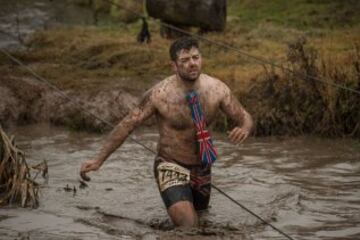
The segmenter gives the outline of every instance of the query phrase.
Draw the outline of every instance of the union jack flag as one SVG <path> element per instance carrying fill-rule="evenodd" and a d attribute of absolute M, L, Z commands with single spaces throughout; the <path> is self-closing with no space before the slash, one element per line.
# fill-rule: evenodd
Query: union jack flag
<path fill-rule="evenodd" d="M 196 137 L 198 143 L 199 157 L 203 165 L 206 166 L 211 165 L 215 161 L 217 157 L 217 153 L 215 149 L 209 132 L 205 129 L 206 125 L 205 117 L 202 111 L 200 104 L 198 95 L 196 91 L 191 91 L 186 95 L 186 99 L 190 108 L 193 121 L 195 125 L 197 130 Z"/>

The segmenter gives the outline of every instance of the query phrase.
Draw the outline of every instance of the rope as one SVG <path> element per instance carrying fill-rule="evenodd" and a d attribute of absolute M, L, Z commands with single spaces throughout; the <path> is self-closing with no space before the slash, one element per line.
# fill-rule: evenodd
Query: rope
<path fill-rule="evenodd" d="M 79 107 L 79 109 L 91 116 L 104 123 L 110 127 L 115 127 L 115 125 L 104 119 L 100 117 L 83 107 L 79 101 L 75 100 L 66 94 L 60 89 L 56 86 L 44 78 L 39 75 L 29 67 L 27 66 L 17 58 L 13 56 L 4 49 L 0 49 L 0 53 L 1 52 L 13 61 L 25 69 L 37 79 L 45 84 L 52 89 L 61 96 L 66 99 L 70 102 Z M 211 186 L 230 200 L 239 206 L 252 215 L 261 220 L 264 224 L 268 225 L 281 234 L 291 240 L 295 240 L 282 231 L 266 221 L 243 205 L 224 192 L 212 183 L 211 182 Z M 152 153 L 156 155 L 156 153 L 154 150 L 142 143 L 130 136 L 129 137 L 132 141 L 138 144 L 146 149 Z"/>
<path fill-rule="evenodd" d="M 213 184 L 212 183 L 212 187 L 222 194 L 234 203 L 239 206 L 246 211 L 258 219 L 263 223 L 269 226 L 275 230 L 279 233 L 283 235 L 289 239 L 291 240 L 295 240 L 294 239 L 276 227 L 270 223 L 264 220 L 258 215 L 240 203 L 227 194 L 219 188 Z"/>
<path fill-rule="evenodd" d="M 254 55 L 248 53 L 228 44 L 212 40 L 209 39 L 198 34 L 189 32 L 173 25 L 163 22 L 159 22 L 161 23 L 155 22 L 163 26 L 169 28 L 176 31 L 196 38 L 200 40 L 216 46 L 230 50 L 238 54 L 246 57 L 253 60 L 259 64 L 265 64 L 292 74 L 296 77 L 299 78 L 311 79 L 320 83 L 330 85 L 330 86 L 344 90 L 360 95 L 360 91 L 358 90 L 341 85 L 334 82 L 325 80 L 318 77 L 307 74 L 300 75 L 293 70 L 289 68 L 280 65 L 273 62 Z M 116 3 L 111 0 L 102 0 L 109 3 L 117 7 L 125 10 L 141 18 L 145 18 L 149 19 L 150 18 L 133 10 Z"/>

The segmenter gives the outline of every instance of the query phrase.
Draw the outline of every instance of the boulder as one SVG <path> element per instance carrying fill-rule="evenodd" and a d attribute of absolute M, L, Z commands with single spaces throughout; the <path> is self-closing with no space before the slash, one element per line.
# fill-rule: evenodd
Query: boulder
<path fill-rule="evenodd" d="M 220 31 L 224 30 L 226 21 L 226 0 L 146 0 L 146 7 L 148 14 L 152 17 L 160 19 L 164 22 L 176 25 L 177 26 L 191 26 L 198 27 L 206 31 Z"/>

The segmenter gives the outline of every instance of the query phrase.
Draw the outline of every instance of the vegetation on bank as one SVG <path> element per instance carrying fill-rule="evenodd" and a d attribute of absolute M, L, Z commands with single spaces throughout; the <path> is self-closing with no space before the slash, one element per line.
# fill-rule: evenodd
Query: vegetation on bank
<path fill-rule="evenodd" d="M 234 46 L 242 51 L 290 69 L 296 74 L 264 64 L 260 64 L 250 58 L 232 51 L 202 42 L 202 50 L 204 58 L 204 72 L 219 78 L 228 84 L 253 116 L 256 123 L 255 135 L 299 134 L 312 133 L 328 136 L 346 136 L 360 137 L 360 96 L 313 80 L 308 75 L 355 89 L 360 91 L 360 6 L 358 1 L 302 0 L 291 1 L 239 0 L 229 0 L 227 29 L 224 33 L 207 33 L 204 37 Z M 26 51 L 13 52 L 15 55 L 28 64 L 42 76 L 50 80 L 62 89 L 92 92 L 120 87 L 134 94 L 139 94 L 171 73 L 169 65 L 168 47 L 172 41 L 160 37 L 159 22 L 149 21 L 152 38 L 151 44 L 140 44 L 136 42 L 136 36 L 141 26 L 141 21 L 129 24 L 115 24 L 101 23 L 97 26 L 79 27 L 64 27 L 38 32 L 28 39 Z M 5 75 L 29 76 L 26 72 L 1 56 L 0 72 Z M 220 116 L 216 128 L 221 129 L 229 127 L 232 123 Z"/>
<path fill-rule="evenodd" d="M 19 205 L 22 207 L 30 207 L 34 208 L 38 206 L 39 191 L 40 185 L 35 180 L 40 172 L 44 178 L 47 178 L 48 170 L 47 164 L 45 161 L 35 166 L 30 167 L 26 161 L 24 152 L 17 148 L 13 135 L 9 138 L 0 126 L 0 206 L 9 205 Z M 35 170 L 38 172 L 33 175 L 31 175 L 31 170 Z"/>

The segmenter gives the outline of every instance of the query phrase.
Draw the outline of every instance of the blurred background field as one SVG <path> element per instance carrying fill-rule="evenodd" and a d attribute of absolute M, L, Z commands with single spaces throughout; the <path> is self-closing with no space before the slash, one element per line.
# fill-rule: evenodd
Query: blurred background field
<path fill-rule="evenodd" d="M 355 0 L 296 0 L 292 1 L 278 0 L 271 1 L 259 0 L 228 0 L 226 28 L 224 32 L 213 32 L 203 33 L 201 37 L 232 46 L 238 50 L 295 72 L 295 75 L 283 69 L 259 62 L 243 54 L 202 41 L 201 46 L 204 59 L 204 72 L 219 78 L 230 86 L 234 93 L 254 117 L 256 124 L 255 135 L 286 135 L 315 134 L 325 136 L 360 136 L 360 95 L 315 81 L 314 78 L 338 84 L 360 92 L 360 2 Z M 136 41 L 136 37 L 142 26 L 142 21 L 129 12 L 116 10 L 116 6 L 108 6 L 105 1 L 66 1 L 82 9 L 89 9 L 88 22 L 80 24 L 54 24 L 46 26 L 21 40 L 26 47 L 11 50 L 13 54 L 33 68 L 39 74 L 63 89 L 91 93 L 108 90 L 117 87 L 137 96 L 172 72 L 169 66 L 168 48 L 172 40 L 164 38 L 160 35 L 160 21 L 152 19 L 148 20 L 152 41 L 148 44 L 141 44 Z M 1 55 L 0 72 L 4 79 L 7 76 L 26 77 L 28 73 Z M 119 4 L 145 15 L 141 4 L 137 1 L 114 1 Z M 219 130 L 224 130 L 233 124 L 220 115 L 215 127 Z M 193 33 L 197 33 L 197 28 L 186 28 Z"/>

